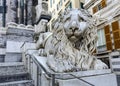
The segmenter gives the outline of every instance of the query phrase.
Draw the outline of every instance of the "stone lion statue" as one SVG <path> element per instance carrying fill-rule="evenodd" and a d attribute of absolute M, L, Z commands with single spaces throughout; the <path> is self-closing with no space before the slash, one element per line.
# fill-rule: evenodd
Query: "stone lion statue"
<path fill-rule="evenodd" d="M 85 10 L 81 9 L 74 9 L 67 11 L 60 15 L 60 17 L 54 22 L 53 27 L 53 31 L 51 32 L 40 33 L 39 39 L 36 45 L 37 45 L 38 50 L 40 47 L 40 55 L 46 55 L 47 57 L 47 64 L 50 68 L 51 69 L 56 72 L 70 72 L 87 70 L 100 69 L 104 69 L 108 68 L 107 65 L 100 60 L 98 59 L 94 56 L 92 54 L 95 49 L 97 40 L 97 33 L 92 16 Z"/>

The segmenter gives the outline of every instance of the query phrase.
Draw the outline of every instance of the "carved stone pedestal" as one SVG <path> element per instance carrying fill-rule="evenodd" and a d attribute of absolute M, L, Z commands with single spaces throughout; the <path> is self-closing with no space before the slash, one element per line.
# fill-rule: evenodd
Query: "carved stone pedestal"
<path fill-rule="evenodd" d="M 117 82 L 116 75 L 113 73 L 112 73 L 110 69 L 100 70 L 94 70 L 82 71 L 76 72 L 60 73 L 56 73 L 49 68 L 47 64 L 46 65 L 47 59 L 45 57 L 39 56 L 34 52 L 34 54 L 30 53 L 29 54 L 29 59 L 32 59 L 29 61 L 27 61 L 29 67 L 30 66 L 33 64 L 34 64 L 33 68 L 35 68 L 30 70 L 35 72 L 30 75 L 35 76 L 35 75 L 39 73 L 40 74 L 36 76 L 40 78 L 39 79 L 40 81 L 38 82 L 40 86 L 74 86 L 72 85 L 77 86 L 117 86 Z M 35 71 L 36 70 L 38 71 Z M 43 81 L 45 82 L 42 82 Z"/>
<path fill-rule="evenodd" d="M 33 37 L 34 31 L 32 30 L 27 29 L 23 27 L 19 28 L 15 27 L 8 27 L 7 34 L 7 40 L 6 44 L 7 42 L 6 51 L 5 62 L 18 62 L 22 61 L 22 55 L 21 48 L 25 41 L 26 42 L 33 42 Z"/>

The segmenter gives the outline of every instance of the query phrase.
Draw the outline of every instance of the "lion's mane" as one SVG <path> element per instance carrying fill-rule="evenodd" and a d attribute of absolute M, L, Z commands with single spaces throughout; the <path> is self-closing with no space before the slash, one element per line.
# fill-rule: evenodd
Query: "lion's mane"
<path fill-rule="evenodd" d="M 53 46 L 51 51 L 51 48 L 48 50 L 48 46 L 46 47 L 45 48 L 48 52 L 46 53 L 53 52 L 49 55 L 47 55 L 47 63 L 49 67 L 53 70 L 57 72 L 74 71 L 82 70 L 97 69 L 102 69 L 107 68 L 106 64 L 105 64 L 99 60 L 95 58 L 92 54 L 95 49 L 97 40 L 97 33 L 95 25 L 91 15 L 86 11 L 84 10 L 78 10 L 79 12 L 79 16 L 83 18 L 84 21 L 86 21 L 88 26 L 81 34 L 82 38 L 81 36 L 80 39 L 75 42 L 71 42 L 66 35 L 64 28 L 64 26 L 66 14 L 69 14 L 70 11 L 67 12 L 61 15 L 54 23 L 52 29 L 53 27 L 53 33 L 49 40 L 50 40 L 48 44 L 46 41 L 46 45 L 49 44 L 50 44 L 49 46 Z M 97 67 L 100 66 L 100 68 Z M 99 64 L 101 65 L 96 65 Z M 72 14 L 71 16 L 73 16 Z"/>

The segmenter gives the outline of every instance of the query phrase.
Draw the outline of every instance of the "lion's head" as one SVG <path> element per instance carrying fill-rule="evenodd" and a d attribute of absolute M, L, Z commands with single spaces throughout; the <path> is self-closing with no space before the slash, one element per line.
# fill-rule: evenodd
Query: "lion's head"
<path fill-rule="evenodd" d="M 53 28 L 57 30 L 54 30 L 60 32 L 59 30 L 62 30 L 60 31 L 65 30 L 63 31 L 65 35 L 66 35 L 68 40 L 73 44 L 76 46 L 74 47 L 80 50 L 82 50 L 92 53 L 94 50 L 96 45 L 97 39 L 97 33 L 94 21 L 92 17 L 88 12 L 88 11 L 81 9 L 70 9 L 72 10 L 68 10 L 61 14 L 56 23 L 55 23 Z"/>
<path fill-rule="evenodd" d="M 76 10 L 69 11 L 69 13 L 66 13 L 68 14 L 64 16 L 64 20 L 63 21 L 65 33 L 69 40 L 73 42 L 77 41 L 81 38 L 83 34 L 82 34 L 87 28 L 88 30 L 89 24 L 86 22 L 88 21 L 88 17 L 91 17 L 87 15 L 83 15 L 85 14 L 85 11 L 74 9 Z"/>

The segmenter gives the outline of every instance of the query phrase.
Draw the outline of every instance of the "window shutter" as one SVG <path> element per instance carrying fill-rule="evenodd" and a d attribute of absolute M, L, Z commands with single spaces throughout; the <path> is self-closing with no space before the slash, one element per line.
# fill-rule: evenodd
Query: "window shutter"
<path fill-rule="evenodd" d="M 120 39 L 116 40 L 114 40 L 115 48 L 116 49 L 120 49 Z"/>
<path fill-rule="evenodd" d="M 102 8 L 106 7 L 106 0 L 102 0 L 101 2 Z"/>
<path fill-rule="evenodd" d="M 108 51 L 111 50 L 112 50 L 112 42 L 107 42 L 106 45 Z"/>
<path fill-rule="evenodd" d="M 117 32 L 113 32 L 113 36 L 114 40 L 120 39 L 120 31 L 115 31 Z"/>
<path fill-rule="evenodd" d="M 109 34 L 110 34 L 110 33 L 109 25 L 105 26 L 104 28 L 105 32 L 104 30 L 105 34 Z"/>
<path fill-rule="evenodd" d="M 111 40 L 110 34 L 105 34 L 106 40 L 106 42 L 110 42 Z"/>
<path fill-rule="evenodd" d="M 112 23 L 112 29 L 114 33 L 116 31 L 119 30 L 119 23 L 120 22 L 116 21 Z"/>
<path fill-rule="evenodd" d="M 97 12 L 97 6 L 96 6 L 94 7 L 93 8 L 93 14 Z"/>
<path fill-rule="evenodd" d="M 114 40 L 113 38 L 114 42 L 115 49 L 120 49 L 120 28 L 119 30 L 120 26 L 119 28 L 119 23 L 120 22 L 116 21 L 112 23 L 112 28 L 113 36 Z"/>
<path fill-rule="evenodd" d="M 106 44 L 107 50 L 112 50 L 112 43 L 110 33 L 110 29 L 109 25 L 108 25 L 104 27 L 105 36 L 106 40 Z"/>

